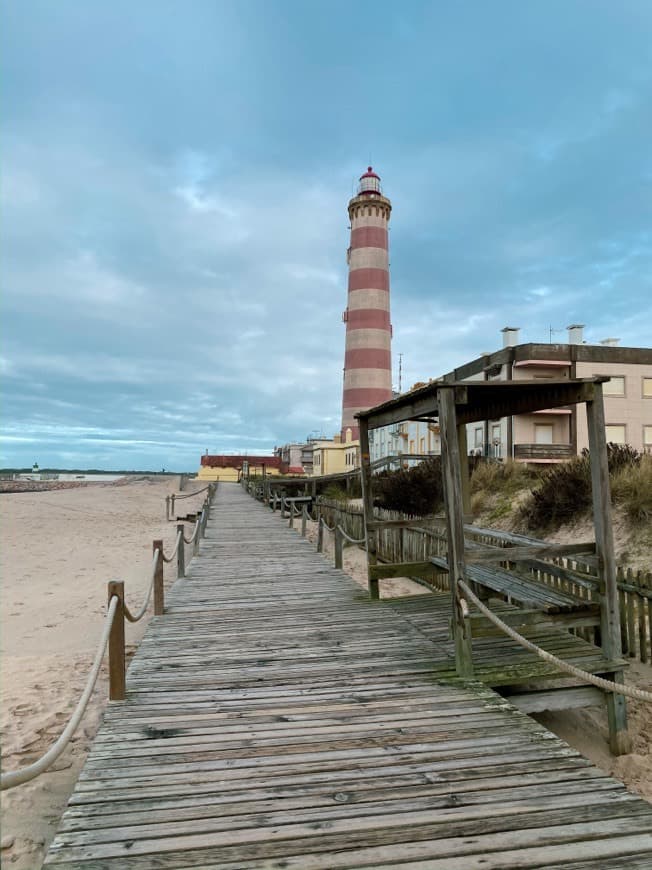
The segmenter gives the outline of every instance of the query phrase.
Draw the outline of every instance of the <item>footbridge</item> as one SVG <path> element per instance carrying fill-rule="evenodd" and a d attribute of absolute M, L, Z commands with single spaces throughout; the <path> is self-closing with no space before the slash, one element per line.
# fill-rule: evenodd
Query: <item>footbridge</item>
<path fill-rule="evenodd" d="M 67 870 L 149 870 L 159 868 L 399 868 L 466 870 L 496 868 L 639 868 L 652 866 L 652 806 L 633 795 L 478 679 L 461 679 L 455 671 L 455 649 L 441 614 L 450 610 L 450 595 L 438 612 L 436 592 L 402 601 L 374 600 L 275 514 L 234 485 L 221 485 L 211 507 L 201 551 L 168 595 L 164 613 L 152 619 L 127 674 L 125 700 L 111 703 L 43 866 Z"/>

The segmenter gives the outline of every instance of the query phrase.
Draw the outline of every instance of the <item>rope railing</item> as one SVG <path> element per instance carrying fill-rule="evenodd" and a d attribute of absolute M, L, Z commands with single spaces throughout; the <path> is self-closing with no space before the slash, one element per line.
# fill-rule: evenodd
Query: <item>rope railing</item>
<path fill-rule="evenodd" d="M 554 665 L 569 675 L 585 681 L 607 692 L 612 692 L 652 704 L 652 693 L 596 676 L 573 665 L 544 650 L 518 633 L 495 614 L 475 595 L 466 582 L 458 578 L 457 584 L 468 600 L 496 626 L 521 646 L 533 653 L 543 660 Z"/>
<path fill-rule="evenodd" d="M 343 529 L 341 525 L 337 525 L 337 529 L 345 540 L 350 544 L 355 545 L 360 545 L 366 543 L 366 538 L 364 537 L 360 539 L 354 539 Z"/>
<path fill-rule="evenodd" d="M 119 602 L 119 597 L 114 595 L 110 599 L 104 627 L 89 676 L 79 701 L 66 727 L 54 744 L 37 760 L 23 768 L 3 774 L 0 778 L 0 789 L 5 790 L 30 781 L 47 769 L 59 756 L 63 752 L 76 730 L 85 712 L 97 680 Z"/>
<path fill-rule="evenodd" d="M 183 523 L 178 525 L 175 549 L 170 557 L 165 557 L 162 540 L 154 540 L 150 582 L 146 597 L 138 613 L 133 614 L 125 602 L 123 581 L 110 581 L 108 585 L 108 610 L 99 644 L 82 695 L 64 730 L 52 746 L 37 760 L 24 768 L 0 775 L 0 790 L 8 789 L 32 780 L 52 765 L 69 743 L 86 711 L 88 703 L 96 684 L 104 655 L 108 644 L 109 672 L 109 700 L 121 701 L 126 697 L 125 630 L 125 620 L 134 623 L 140 620 L 146 612 L 153 593 L 155 615 L 163 615 L 164 609 L 163 563 L 172 561 L 176 553 L 178 560 L 178 577 L 185 576 L 185 556 L 181 541 L 194 544 L 194 554 L 198 552 L 199 538 L 204 536 L 215 486 L 209 485 L 209 494 L 198 518 L 190 540 L 185 540 Z"/>
<path fill-rule="evenodd" d="M 202 493 L 208 490 L 211 484 L 208 485 L 200 489 L 193 492 L 180 495 L 175 495 L 175 500 L 179 500 L 192 497 Z"/>
<path fill-rule="evenodd" d="M 162 557 L 164 562 L 169 563 L 173 561 L 178 554 L 181 542 L 184 538 L 183 531 L 183 525 L 181 524 L 181 529 L 178 527 L 174 550 L 172 552 L 169 556 L 163 555 Z"/>
<path fill-rule="evenodd" d="M 126 619 L 132 623 L 138 622 L 144 615 L 147 610 L 154 589 L 159 561 L 163 554 L 162 549 L 155 548 L 152 562 L 150 583 L 146 597 L 142 606 L 136 615 L 132 614 L 125 601 L 124 608 L 124 614 Z"/>

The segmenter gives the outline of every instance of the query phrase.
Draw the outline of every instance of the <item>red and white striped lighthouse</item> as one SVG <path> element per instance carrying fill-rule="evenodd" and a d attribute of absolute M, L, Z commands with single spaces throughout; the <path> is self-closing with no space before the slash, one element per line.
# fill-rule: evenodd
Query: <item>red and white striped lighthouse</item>
<path fill-rule="evenodd" d="M 391 334 L 389 294 L 388 225 L 392 203 L 382 194 L 379 176 L 370 168 L 361 176 L 357 195 L 350 200 L 348 206 L 351 228 L 350 246 L 347 253 L 349 272 L 347 308 L 343 316 L 346 326 L 342 424 L 342 441 L 346 439 L 347 429 L 351 429 L 353 439 L 358 439 L 359 431 L 355 414 L 392 398 L 391 371 Z"/>

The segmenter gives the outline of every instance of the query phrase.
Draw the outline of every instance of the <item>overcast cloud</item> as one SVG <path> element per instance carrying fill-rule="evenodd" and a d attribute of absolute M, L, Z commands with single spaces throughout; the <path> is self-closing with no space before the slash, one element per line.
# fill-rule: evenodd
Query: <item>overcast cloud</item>
<path fill-rule="evenodd" d="M 650 346 L 652 314 L 652 7 L 648 1 L 434 2 L 302 2 L 298 0 L 141 0 L 130 2 L 7 0 L 0 10 L 2 97 L 2 442 L 0 465 L 195 469 L 201 452 L 269 452 L 273 445 L 339 429 L 346 297 L 347 202 L 357 178 L 371 160 L 393 204 L 390 241 L 395 384 L 399 352 L 403 354 L 403 386 L 433 377 L 500 345 L 500 327 L 520 325 L 522 341 L 564 340 L 568 323 L 586 323 L 589 341 L 617 335 L 628 346 Z"/>

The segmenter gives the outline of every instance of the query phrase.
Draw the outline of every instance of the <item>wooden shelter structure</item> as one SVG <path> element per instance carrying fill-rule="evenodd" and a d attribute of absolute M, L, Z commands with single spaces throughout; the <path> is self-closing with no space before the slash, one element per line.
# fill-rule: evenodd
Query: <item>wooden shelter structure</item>
<path fill-rule="evenodd" d="M 460 677 L 472 677 L 474 673 L 471 628 L 468 605 L 459 583 L 468 583 L 482 597 L 480 572 L 472 570 L 474 566 L 497 566 L 502 562 L 517 563 L 539 558 L 591 552 L 595 554 L 598 572 L 599 634 L 604 663 L 603 674 L 622 682 L 621 638 L 617 581 L 610 504 L 610 494 L 602 385 L 607 378 L 595 377 L 587 379 L 497 382 L 477 381 L 451 382 L 437 381 L 358 414 L 360 426 L 361 472 L 367 548 L 368 584 L 371 598 L 379 598 L 379 580 L 384 577 L 405 576 L 427 577 L 439 572 L 448 573 L 451 596 L 451 626 L 454 643 L 456 671 Z M 585 402 L 588 424 L 595 542 L 566 545 L 548 545 L 543 553 L 540 545 L 512 547 L 508 550 L 484 546 L 465 539 L 465 515 L 470 514 L 466 424 L 525 413 L 565 407 Z M 408 420 L 436 422 L 440 425 L 447 550 L 446 559 L 430 559 L 421 563 L 377 564 L 377 541 L 381 528 L 397 524 L 409 525 L 410 521 L 379 521 L 374 518 L 373 479 L 369 447 L 369 431 Z M 628 751 L 625 697 L 608 691 L 606 697 L 612 750 L 617 753 Z"/>

